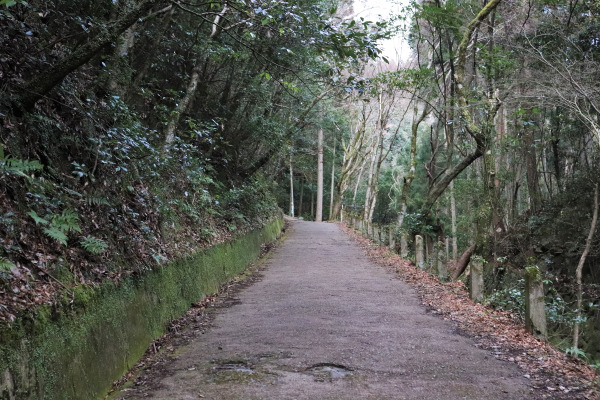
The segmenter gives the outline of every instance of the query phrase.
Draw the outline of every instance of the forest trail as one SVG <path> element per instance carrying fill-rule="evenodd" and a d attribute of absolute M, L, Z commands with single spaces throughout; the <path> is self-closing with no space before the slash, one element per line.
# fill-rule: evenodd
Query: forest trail
<path fill-rule="evenodd" d="M 528 381 L 515 364 L 498 360 L 488 351 L 476 347 L 474 341 L 457 333 L 452 323 L 427 313 L 413 290 L 395 275 L 369 260 L 362 250 L 336 224 L 295 221 L 289 229 L 285 241 L 269 256 L 262 278 L 236 295 L 233 306 L 217 312 L 211 328 L 174 352 L 175 356 L 156 376 L 149 376 L 143 384 L 126 389 L 115 397 L 121 399 L 151 398 L 156 399 L 438 399 L 537 399 Z"/>

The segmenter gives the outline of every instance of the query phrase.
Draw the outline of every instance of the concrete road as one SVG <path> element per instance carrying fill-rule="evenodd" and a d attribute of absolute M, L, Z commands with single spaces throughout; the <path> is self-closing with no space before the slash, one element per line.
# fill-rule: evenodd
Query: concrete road
<path fill-rule="evenodd" d="M 236 304 L 218 313 L 211 329 L 187 346 L 177 350 L 177 356 L 161 376 L 153 378 L 155 389 L 149 393 L 132 390 L 121 393 L 118 398 L 189 399 L 429 399 L 527 399 L 536 398 L 516 364 L 496 360 L 488 351 L 477 348 L 472 340 L 456 333 L 452 324 L 425 312 L 414 292 L 396 276 L 369 261 L 360 248 L 334 224 L 295 221 L 282 244 L 270 255 L 263 279 L 242 290 L 235 299 Z"/>

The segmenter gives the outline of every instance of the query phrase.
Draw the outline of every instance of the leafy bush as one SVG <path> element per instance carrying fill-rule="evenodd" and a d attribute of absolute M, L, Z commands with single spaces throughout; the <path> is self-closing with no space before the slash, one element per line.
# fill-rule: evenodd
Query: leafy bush
<path fill-rule="evenodd" d="M 485 304 L 501 310 L 510 311 L 522 316 L 525 314 L 525 299 L 524 297 L 525 283 L 524 279 L 518 279 L 516 287 L 505 287 L 498 290 L 494 290 L 490 296 L 485 300 Z"/>

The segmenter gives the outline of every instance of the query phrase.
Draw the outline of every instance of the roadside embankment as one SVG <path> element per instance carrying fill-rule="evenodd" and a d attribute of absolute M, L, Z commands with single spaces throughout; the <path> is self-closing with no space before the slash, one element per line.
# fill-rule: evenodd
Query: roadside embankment
<path fill-rule="evenodd" d="M 241 236 L 230 242 L 220 244 L 203 251 L 175 261 L 135 278 L 127 278 L 119 285 L 112 284 L 78 289 L 64 296 L 67 300 L 60 309 L 39 308 L 34 317 L 23 319 L 0 331 L 0 399 L 92 399 L 102 397 L 110 388 L 113 381 L 117 379 L 141 357 L 152 340 L 162 335 L 167 323 L 183 314 L 192 304 L 217 291 L 219 286 L 244 270 L 259 257 L 262 244 L 275 241 L 283 226 L 283 219 L 277 218 L 261 229 Z"/>

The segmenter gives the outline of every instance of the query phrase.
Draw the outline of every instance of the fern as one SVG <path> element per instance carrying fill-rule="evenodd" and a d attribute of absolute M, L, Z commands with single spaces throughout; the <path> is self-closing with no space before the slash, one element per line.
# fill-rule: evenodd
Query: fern
<path fill-rule="evenodd" d="M 47 220 L 39 216 L 35 211 L 32 210 L 26 214 L 33 218 L 37 226 L 39 224 L 45 225 L 48 225 L 49 223 Z"/>
<path fill-rule="evenodd" d="M 108 245 L 105 241 L 92 236 L 88 235 L 80 243 L 85 250 L 93 254 L 99 254 L 103 252 L 108 246 Z"/>
<path fill-rule="evenodd" d="M 53 217 L 51 224 L 51 227 L 61 231 L 65 233 L 72 230 L 82 233 L 78 223 L 79 219 L 78 215 L 71 210 L 64 210 L 62 214 L 58 216 Z"/>
<path fill-rule="evenodd" d="M 43 166 L 37 161 L 32 161 L 22 160 L 5 156 L 3 147 L 0 144 L 0 173 L 4 173 L 8 175 L 14 175 L 21 176 L 26 178 L 30 178 L 27 173 L 38 170 L 42 169 Z"/>
<path fill-rule="evenodd" d="M 106 198 L 101 196 L 97 194 L 93 194 L 86 198 L 86 200 L 87 204 L 91 206 L 97 206 L 102 205 L 111 206 L 111 204 Z"/>
<path fill-rule="evenodd" d="M 43 229 L 44 233 L 50 237 L 56 240 L 62 244 L 65 245 L 67 244 L 67 236 L 65 232 L 53 226 L 49 226 L 51 227 L 45 228 Z"/>
<path fill-rule="evenodd" d="M 31 210 L 26 214 L 34 219 L 36 225 L 41 224 L 47 226 L 42 230 L 45 234 L 66 246 L 68 238 L 66 234 L 70 231 L 75 231 L 81 233 L 81 229 L 79 226 L 79 218 L 77 214 L 71 210 L 64 210 L 61 215 L 53 214 L 50 222 L 46 219 L 39 216 L 35 211 Z"/>
<path fill-rule="evenodd" d="M 15 265 L 7 259 L 2 257 L 0 257 L 0 271 L 10 271 Z"/>

